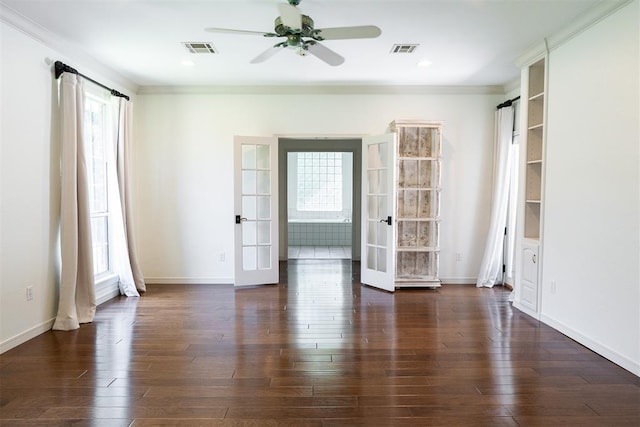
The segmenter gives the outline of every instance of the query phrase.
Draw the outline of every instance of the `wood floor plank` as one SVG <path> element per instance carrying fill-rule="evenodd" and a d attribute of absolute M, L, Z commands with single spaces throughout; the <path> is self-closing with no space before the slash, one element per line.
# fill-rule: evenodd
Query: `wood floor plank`
<path fill-rule="evenodd" d="M 100 306 L 94 322 L 72 332 L 50 331 L 0 355 L 0 426 L 337 426 L 405 426 L 426 425 L 475 426 L 562 425 L 591 426 L 640 425 L 640 379 L 552 329 L 514 309 L 508 301 L 509 292 L 499 287 L 484 289 L 462 285 L 448 285 L 436 290 L 404 289 L 391 294 L 359 284 L 359 266 L 348 261 L 299 261 L 281 265 L 281 284 L 238 289 L 225 285 L 148 285 L 148 292 L 140 298 L 116 298 Z"/>

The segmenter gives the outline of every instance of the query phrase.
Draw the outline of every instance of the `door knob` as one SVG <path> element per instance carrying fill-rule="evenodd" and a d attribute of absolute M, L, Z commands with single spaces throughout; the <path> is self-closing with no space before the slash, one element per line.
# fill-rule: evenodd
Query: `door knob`
<path fill-rule="evenodd" d="M 237 224 L 241 224 L 241 222 L 246 221 L 247 221 L 247 218 L 243 217 L 240 216 L 242 215 L 236 215 L 235 218 L 235 223 Z"/>
<path fill-rule="evenodd" d="M 392 217 L 390 216 L 388 216 L 387 219 L 382 219 L 378 222 L 384 223 L 383 222 L 388 224 L 386 225 L 392 225 Z"/>

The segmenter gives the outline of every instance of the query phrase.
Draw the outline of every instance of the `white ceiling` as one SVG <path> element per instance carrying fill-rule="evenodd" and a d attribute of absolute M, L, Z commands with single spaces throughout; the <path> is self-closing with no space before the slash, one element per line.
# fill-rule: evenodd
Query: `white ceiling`
<path fill-rule="evenodd" d="M 349 0 L 302 0 L 298 8 L 314 20 L 316 28 L 374 24 L 382 29 L 382 35 L 375 39 L 324 41 L 325 45 L 346 58 L 345 63 L 334 68 L 311 56 L 300 57 L 292 50 L 284 50 L 261 65 L 248 62 L 278 40 L 254 35 L 214 34 L 203 31 L 208 26 L 269 32 L 273 30 L 273 21 L 278 15 L 277 4 L 283 0 L 0 0 L 2 4 L 106 65 L 139 86 L 160 85 L 368 85 L 490 86 L 507 84 L 520 75 L 513 61 L 525 50 L 566 27 L 578 17 L 599 3 L 619 3 L 620 0 L 428 0 L 417 1 Z M 189 53 L 181 43 L 210 41 L 220 53 L 213 55 Z M 420 44 L 413 54 L 390 54 L 392 44 Z M 422 69 L 416 65 L 421 60 L 430 60 L 431 66 Z M 182 66 L 183 60 L 191 60 L 195 66 Z"/>

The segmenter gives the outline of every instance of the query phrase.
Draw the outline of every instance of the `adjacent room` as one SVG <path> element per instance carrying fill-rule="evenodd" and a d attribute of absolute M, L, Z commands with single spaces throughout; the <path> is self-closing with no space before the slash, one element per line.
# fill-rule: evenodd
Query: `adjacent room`
<path fill-rule="evenodd" d="M 352 225 L 353 175 L 353 153 L 339 152 L 288 152 L 287 163 L 287 192 L 288 208 L 287 213 L 288 243 L 288 259 L 351 259 L 353 234 Z"/>
<path fill-rule="evenodd" d="M 640 425 L 640 0 L 460 0 L 456 1 L 308 0 L 0 0 L 0 425 L 107 425 L 111 426 L 208 425 L 336 426 L 341 425 Z"/>

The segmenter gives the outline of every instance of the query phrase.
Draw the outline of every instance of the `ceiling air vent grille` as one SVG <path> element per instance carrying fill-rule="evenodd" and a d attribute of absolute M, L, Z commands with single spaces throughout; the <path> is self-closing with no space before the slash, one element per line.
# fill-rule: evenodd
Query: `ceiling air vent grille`
<path fill-rule="evenodd" d="M 183 42 L 184 46 L 192 53 L 197 54 L 203 53 L 208 54 L 216 54 L 217 52 L 215 48 L 213 47 L 211 43 L 205 42 Z"/>
<path fill-rule="evenodd" d="M 419 45 L 417 44 L 394 44 L 391 49 L 391 53 L 413 53 L 415 50 Z"/>

